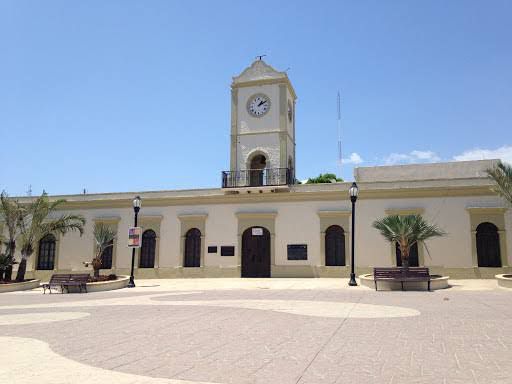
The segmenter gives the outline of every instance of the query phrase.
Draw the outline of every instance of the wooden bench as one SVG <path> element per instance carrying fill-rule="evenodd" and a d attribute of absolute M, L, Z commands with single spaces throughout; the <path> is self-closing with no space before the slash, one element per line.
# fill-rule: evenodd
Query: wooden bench
<path fill-rule="evenodd" d="M 404 291 L 404 282 L 420 282 L 424 281 L 428 283 L 427 284 L 428 291 L 430 291 L 430 287 L 431 277 L 429 273 L 429 268 L 425 267 L 411 267 L 407 269 L 400 267 L 378 267 L 374 269 L 374 276 L 375 290 L 377 290 L 377 281 L 381 280 L 394 281 L 400 281 L 402 289 Z"/>
<path fill-rule="evenodd" d="M 51 295 L 52 291 L 50 290 L 53 288 L 57 288 L 57 287 L 61 288 L 61 293 L 64 293 L 63 284 L 62 286 L 63 283 L 68 281 L 70 277 L 70 274 L 56 274 L 52 275 L 48 283 L 43 285 L 44 294 L 46 293 L 46 289 L 48 289 Z"/>
<path fill-rule="evenodd" d="M 69 294 L 69 287 L 71 286 L 78 287 L 80 291 L 81 294 L 82 292 L 82 288 L 87 294 L 87 285 L 86 285 L 90 276 L 89 274 L 70 274 L 69 280 L 63 283 L 62 284 L 63 289 L 65 287 Z"/>
<path fill-rule="evenodd" d="M 89 274 L 55 274 L 51 276 L 50 280 L 47 284 L 43 284 L 43 293 L 45 294 L 47 288 L 51 295 L 52 291 L 51 288 L 60 288 L 63 294 L 65 288 L 69 292 L 69 286 L 78 286 L 81 293 L 83 288 L 87 292 L 86 284 L 89 278 Z"/>

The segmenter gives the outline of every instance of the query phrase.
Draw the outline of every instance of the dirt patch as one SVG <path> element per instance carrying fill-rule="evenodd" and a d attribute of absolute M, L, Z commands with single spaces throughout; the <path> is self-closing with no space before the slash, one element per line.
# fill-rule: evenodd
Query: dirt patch
<path fill-rule="evenodd" d="M 111 275 L 101 275 L 98 277 L 96 277 L 90 276 L 88 282 L 100 282 L 117 280 L 118 279 L 117 275 L 113 274 L 109 274 Z"/>

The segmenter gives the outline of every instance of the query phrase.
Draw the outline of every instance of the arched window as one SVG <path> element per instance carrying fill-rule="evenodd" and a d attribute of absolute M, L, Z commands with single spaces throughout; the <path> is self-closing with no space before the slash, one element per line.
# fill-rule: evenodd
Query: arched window
<path fill-rule="evenodd" d="M 53 270 L 55 266 L 55 261 L 56 239 L 52 234 L 48 234 L 40 240 L 39 245 L 37 264 L 37 270 Z"/>
<path fill-rule="evenodd" d="M 201 245 L 201 233 L 199 229 L 193 228 L 188 231 L 185 236 L 185 248 L 184 263 L 184 267 L 200 267 Z"/>
<path fill-rule="evenodd" d="M 481 267 L 501 267 L 502 265 L 501 260 L 500 245 L 498 229 L 493 223 L 485 222 L 478 225 L 476 229 L 476 238 L 478 266 Z"/>
<path fill-rule="evenodd" d="M 342 227 L 337 225 L 333 225 L 328 227 L 325 234 L 325 266 L 346 266 L 345 257 L 345 236 L 344 231 Z"/>
<path fill-rule="evenodd" d="M 139 267 L 142 268 L 154 268 L 155 261 L 156 241 L 156 233 L 152 230 L 145 230 L 142 236 L 142 243 L 140 252 Z"/>
<path fill-rule="evenodd" d="M 416 242 L 410 249 L 409 256 L 409 266 L 412 267 L 417 267 L 419 266 L 418 245 Z M 401 251 L 398 243 L 396 243 L 396 262 L 398 267 L 401 267 L 402 265 Z"/>
<path fill-rule="evenodd" d="M 102 263 L 101 265 L 101 269 L 111 269 L 112 267 L 113 249 L 114 245 L 113 240 L 109 243 L 111 245 L 105 249 L 104 250 L 101 256 Z"/>

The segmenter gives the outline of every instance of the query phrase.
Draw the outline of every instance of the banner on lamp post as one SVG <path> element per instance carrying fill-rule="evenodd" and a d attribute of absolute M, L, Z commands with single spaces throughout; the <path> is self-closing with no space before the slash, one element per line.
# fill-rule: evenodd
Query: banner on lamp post
<path fill-rule="evenodd" d="M 142 228 L 140 227 L 130 227 L 128 233 L 128 247 L 131 248 L 139 248 L 141 247 L 142 237 Z"/>

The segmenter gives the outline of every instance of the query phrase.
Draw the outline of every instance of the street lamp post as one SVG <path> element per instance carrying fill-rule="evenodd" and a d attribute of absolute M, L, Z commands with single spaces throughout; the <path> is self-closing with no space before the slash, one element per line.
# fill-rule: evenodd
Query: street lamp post
<path fill-rule="evenodd" d="M 137 227 L 138 221 L 138 214 L 140 210 L 141 204 L 141 200 L 140 196 L 136 196 L 133 201 L 133 207 L 135 215 L 134 220 L 134 227 Z M 132 251 L 131 268 L 130 277 L 128 285 L 129 289 L 135 287 L 134 278 L 134 269 L 135 255 L 136 249 L 132 247 Z"/>
<path fill-rule="evenodd" d="M 350 199 L 352 203 L 352 221 L 351 240 L 352 238 L 351 245 L 351 270 L 350 277 L 349 286 L 358 286 L 355 277 L 355 205 L 358 195 L 358 186 L 354 181 L 349 189 L 349 193 Z"/>

